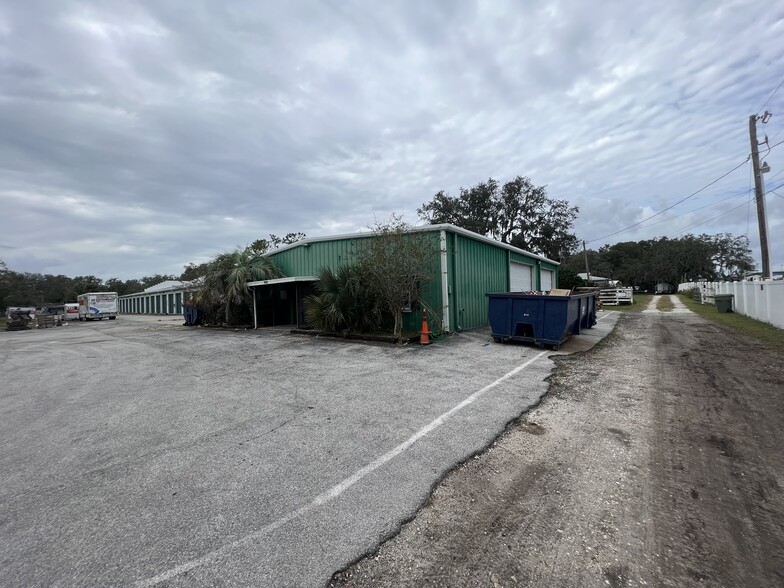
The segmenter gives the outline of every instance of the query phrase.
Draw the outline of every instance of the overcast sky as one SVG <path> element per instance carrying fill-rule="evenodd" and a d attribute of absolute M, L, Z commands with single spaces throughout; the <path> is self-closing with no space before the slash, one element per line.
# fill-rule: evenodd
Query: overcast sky
<path fill-rule="evenodd" d="M 505 181 L 522 174 L 581 209 L 575 230 L 590 246 L 693 232 L 748 234 L 759 263 L 757 212 L 749 199 L 750 163 L 671 211 L 620 235 L 604 237 L 662 210 L 746 160 L 749 153 L 748 116 L 758 112 L 784 77 L 784 3 L 752 1 L 594 2 L 583 1 L 397 2 L 326 1 L 310 2 L 92 2 L 11 0 L 0 4 L 0 255 L 12 270 L 128 278 L 158 273 L 180 273 L 184 265 L 272 234 L 300 231 L 312 236 L 358 231 L 396 211 L 415 224 L 417 208 L 442 189 L 452 192 L 491 177 Z M 773 268 L 784 269 L 784 190 L 767 194 Z M 764 107 L 775 115 L 758 132 L 784 142 L 784 86 Z M 784 184 L 783 144 L 763 157 L 773 169 L 766 176 L 768 189 Z"/>

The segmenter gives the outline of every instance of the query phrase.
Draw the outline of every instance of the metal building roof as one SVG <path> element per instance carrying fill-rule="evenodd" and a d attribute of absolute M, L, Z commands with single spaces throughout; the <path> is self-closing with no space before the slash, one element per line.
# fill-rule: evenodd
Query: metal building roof
<path fill-rule="evenodd" d="M 149 287 L 145 289 L 141 292 L 137 292 L 120 296 L 121 299 L 135 297 L 143 295 L 166 293 L 166 292 L 189 291 L 193 291 L 199 289 L 203 280 L 202 278 L 188 282 L 173 280 L 168 280 Z"/>
<path fill-rule="evenodd" d="M 167 280 L 153 286 L 144 289 L 144 293 L 151 293 L 182 288 L 186 286 L 185 282 L 173 280 Z"/>
<path fill-rule="evenodd" d="M 473 232 L 451 224 L 436 224 L 411 227 L 408 232 L 423 232 L 440 231 L 442 230 L 454 233 L 473 239 L 484 242 L 536 259 L 556 265 L 560 265 L 560 263 L 545 257 Z M 369 231 L 362 231 L 353 233 L 319 237 L 306 238 L 291 244 L 283 246 L 273 251 L 268 252 L 266 255 L 271 256 L 283 251 L 302 246 L 307 246 L 312 243 L 337 240 L 372 237 L 373 233 Z"/>

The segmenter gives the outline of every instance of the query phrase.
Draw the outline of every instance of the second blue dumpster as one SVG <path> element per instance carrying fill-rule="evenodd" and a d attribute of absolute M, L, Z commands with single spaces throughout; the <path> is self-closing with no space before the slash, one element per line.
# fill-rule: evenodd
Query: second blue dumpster
<path fill-rule="evenodd" d="M 494 341 L 517 341 L 534 343 L 540 347 L 550 344 L 555 350 L 571 335 L 579 334 L 581 330 L 590 328 L 596 324 L 596 293 L 573 294 L 566 296 L 556 296 L 518 293 L 489 293 L 489 320 Z"/>
<path fill-rule="evenodd" d="M 185 321 L 184 326 L 197 326 L 201 323 L 202 314 L 201 310 L 189 301 L 183 306 L 183 313 Z"/>

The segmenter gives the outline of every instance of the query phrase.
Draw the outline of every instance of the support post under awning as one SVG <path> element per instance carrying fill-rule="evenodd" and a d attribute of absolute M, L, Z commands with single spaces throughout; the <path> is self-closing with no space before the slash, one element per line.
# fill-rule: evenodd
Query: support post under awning
<path fill-rule="evenodd" d="M 255 287 L 252 287 L 253 295 L 253 311 L 254 325 L 254 329 L 258 329 L 257 318 L 257 312 L 256 295 L 256 291 Z"/>

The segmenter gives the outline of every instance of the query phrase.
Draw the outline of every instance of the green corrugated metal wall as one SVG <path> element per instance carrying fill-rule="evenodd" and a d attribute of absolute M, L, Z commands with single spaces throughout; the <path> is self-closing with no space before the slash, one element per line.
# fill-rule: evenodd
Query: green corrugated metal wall
<path fill-rule="evenodd" d="M 452 292 L 452 329 L 456 330 L 472 328 L 487 325 L 488 302 L 485 293 L 507 291 L 509 286 L 508 250 L 484 242 L 471 239 L 458 234 L 452 233 L 453 248 L 448 249 L 451 258 L 450 277 L 450 284 Z"/>
<path fill-rule="evenodd" d="M 350 264 L 353 260 L 352 255 L 360 238 L 353 238 L 310 243 L 306 246 L 298 246 L 279 252 L 272 252 L 268 255 L 286 276 L 315 276 L 319 269 L 326 266 L 336 268 L 342 265 Z"/>
<path fill-rule="evenodd" d="M 442 311 L 443 307 L 440 262 L 440 232 L 424 232 L 433 251 L 433 256 L 430 266 L 430 279 L 423 285 L 422 298 L 431 310 L 429 311 L 428 320 L 430 330 L 439 333 L 441 329 Z M 420 331 L 422 323 L 421 311 L 404 315 L 404 327 L 412 331 Z"/>
<path fill-rule="evenodd" d="M 351 238 L 310 243 L 306 246 L 298 246 L 279 252 L 272 252 L 268 254 L 285 276 L 315 276 L 320 268 L 327 266 L 336 269 L 342 265 L 351 264 L 354 260 L 354 253 L 362 240 L 368 237 Z M 441 312 L 442 306 L 441 292 L 439 248 L 439 232 L 423 233 L 431 244 L 434 251 L 430 280 L 423 285 L 423 298 L 436 314 L 429 317 L 429 328 L 435 332 L 440 331 Z M 422 322 L 421 311 L 404 314 L 403 330 L 414 331 L 420 330 Z"/>
<path fill-rule="evenodd" d="M 541 283 L 540 272 L 537 260 L 492 244 L 447 231 L 446 240 L 449 287 L 450 330 L 477 328 L 486 325 L 488 305 L 486 293 L 509 291 L 509 261 L 516 261 L 530 264 L 535 268 L 534 277 L 538 288 Z M 315 275 L 321 267 L 327 266 L 335 268 L 353 261 L 353 253 L 362 239 L 367 237 L 359 237 L 318 242 L 298 246 L 279 252 L 273 252 L 268 255 L 278 266 L 285 276 L 298 276 Z M 441 318 L 442 302 L 442 291 L 439 249 L 440 241 L 440 231 L 425 232 L 433 247 L 434 253 L 430 279 L 423 287 L 423 298 L 428 306 L 435 311 L 436 316 L 430 315 L 429 320 L 431 330 L 438 331 Z M 421 311 L 404 314 L 404 329 L 417 332 L 421 325 Z M 555 270 L 555 280 L 557 285 L 557 266 L 543 261 L 541 267 Z"/>
<path fill-rule="evenodd" d="M 521 254 L 509 250 L 510 261 L 514 261 L 531 265 L 535 267 L 536 265 L 536 260 Z"/>

